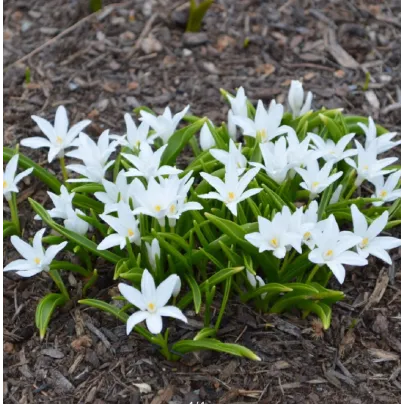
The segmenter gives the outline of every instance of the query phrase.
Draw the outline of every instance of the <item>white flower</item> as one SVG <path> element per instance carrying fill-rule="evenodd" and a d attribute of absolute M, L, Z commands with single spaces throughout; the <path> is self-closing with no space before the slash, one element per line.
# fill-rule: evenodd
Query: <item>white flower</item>
<path fill-rule="evenodd" d="M 329 205 L 330 204 L 331 205 L 337 203 L 339 200 L 341 195 L 342 189 L 343 188 L 342 184 L 339 184 L 334 191 L 330 199 Z"/>
<path fill-rule="evenodd" d="M 52 201 L 55 207 L 48 211 L 48 214 L 53 218 L 57 218 L 64 219 L 64 225 L 67 229 L 75 232 L 79 234 L 83 235 L 87 233 L 89 228 L 89 224 L 85 221 L 83 219 L 79 218 L 77 214 L 85 215 L 82 211 L 77 209 L 75 211 L 73 208 L 72 203 L 75 193 L 69 193 L 66 187 L 63 184 L 60 189 L 60 195 L 57 195 L 49 191 L 47 192 Z M 41 216 L 37 215 L 33 218 L 36 220 L 41 220 Z"/>
<path fill-rule="evenodd" d="M 114 160 L 109 162 L 107 161 L 115 149 L 117 144 L 117 141 L 109 142 L 109 130 L 105 130 L 99 137 L 97 144 L 88 136 L 82 133 L 79 137 L 78 142 L 74 142 L 78 148 L 67 153 L 66 156 L 76 158 L 83 161 L 84 165 L 76 164 L 67 165 L 66 168 L 79 174 L 84 176 L 84 178 L 70 179 L 67 182 L 88 182 L 101 183 L 109 167 L 114 164 Z"/>
<path fill-rule="evenodd" d="M 389 255 L 386 251 L 387 250 L 401 246 L 401 240 L 397 238 L 385 236 L 378 237 L 378 236 L 386 226 L 388 221 L 389 213 L 386 211 L 368 226 L 366 218 L 359 210 L 357 206 L 353 204 L 351 208 L 352 217 L 354 229 L 354 234 L 360 237 L 361 241 L 357 244 L 356 248 L 359 255 L 366 258 L 370 255 L 376 256 L 387 263 L 391 265 L 392 261 Z"/>
<path fill-rule="evenodd" d="M 321 152 L 321 156 L 326 162 L 330 161 L 334 163 L 334 164 L 348 157 L 356 156 L 358 152 L 356 149 L 351 149 L 345 150 L 346 147 L 356 134 L 354 133 L 348 134 L 342 137 L 336 144 L 330 139 L 323 140 L 320 136 L 313 133 L 308 134 L 315 145 L 314 150 Z"/>
<path fill-rule="evenodd" d="M 317 231 L 318 231 L 317 227 L 318 219 L 318 203 L 314 199 L 309 205 L 307 209 L 303 213 L 303 207 L 298 209 L 291 215 L 288 228 L 289 232 L 300 234 L 302 243 L 306 245 L 311 249 L 313 249 L 315 245 L 313 235 Z"/>
<path fill-rule="evenodd" d="M 293 129 L 289 131 L 287 137 L 287 141 L 288 145 L 287 152 L 287 159 L 288 163 L 292 169 L 298 167 L 302 167 L 306 166 L 308 161 L 315 160 L 321 157 L 322 153 L 318 151 L 311 150 L 309 147 L 311 138 L 308 134 L 300 143 L 295 131 Z M 289 174 L 296 174 L 292 170 Z"/>
<path fill-rule="evenodd" d="M 48 121 L 38 116 L 30 116 L 37 124 L 47 138 L 39 137 L 34 137 L 22 140 L 21 145 L 35 149 L 43 147 L 49 148 L 48 158 L 49 164 L 56 156 L 63 157 L 65 149 L 74 146 L 73 142 L 83 129 L 92 122 L 89 120 L 84 120 L 77 123 L 68 129 L 69 124 L 67 116 L 66 109 L 62 106 L 58 106 L 56 113 L 54 126 Z"/>
<path fill-rule="evenodd" d="M 380 176 L 372 180 L 372 182 L 375 187 L 375 192 L 372 196 L 372 198 L 379 198 L 383 201 L 372 202 L 374 206 L 380 206 L 387 202 L 391 202 L 401 197 L 401 189 L 395 189 L 401 177 L 401 170 L 398 170 L 387 177 L 386 181 L 384 181 L 384 177 Z"/>
<path fill-rule="evenodd" d="M 258 223 L 259 231 L 245 235 L 245 238 L 253 245 L 259 249 L 259 252 L 268 251 L 273 251 L 274 256 L 278 258 L 284 258 L 288 248 L 291 246 L 300 253 L 302 252 L 301 247 L 301 235 L 296 232 L 291 232 L 290 227 L 291 213 L 288 207 L 284 206 L 281 212 L 276 213 L 272 221 L 258 215 Z"/>
<path fill-rule="evenodd" d="M 308 257 L 311 262 L 320 265 L 326 264 L 336 277 L 338 281 L 342 284 L 345 278 L 345 271 L 344 264 L 351 265 L 362 266 L 367 264 L 367 260 L 356 253 L 349 250 L 361 241 L 361 238 L 350 232 L 340 232 L 339 228 L 334 216 L 332 215 L 325 219 L 323 231 L 313 234 L 315 243 L 318 247 L 311 251 Z"/>
<path fill-rule="evenodd" d="M 229 159 L 225 169 L 225 181 L 222 180 L 210 174 L 202 172 L 201 175 L 217 192 L 210 192 L 207 194 L 199 195 L 200 198 L 207 199 L 216 199 L 223 202 L 232 213 L 235 216 L 237 216 L 237 204 L 254 195 L 260 192 L 263 188 L 257 188 L 246 190 L 249 184 L 259 171 L 259 168 L 250 169 L 243 176 L 239 178 L 238 175 L 235 161 L 233 159 Z"/>
<path fill-rule="evenodd" d="M 127 183 L 126 173 L 125 170 L 121 170 L 118 174 L 116 178 L 115 183 L 109 181 L 105 179 L 102 180 L 102 185 L 104 186 L 105 192 L 95 192 L 94 195 L 98 200 L 104 203 L 104 214 L 116 212 L 118 208 L 118 202 L 122 201 L 129 205 L 129 200 L 132 196 L 132 185 Z"/>
<path fill-rule="evenodd" d="M 172 293 L 173 297 L 177 297 L 181 289 L 181 279 L 178 275 L 177 278 L 177 279 Z"/>
<path fill-rule="evenodd" d="M 236 141 L 237 137 L 237 127 L 235 122 L 234 121 L 234 115 L 231 109 L 228 112 L 228 122 L 227 126 L 229 137 L 234 141 Z"/>
<path fill-rule="evenodd" d="M 59 244 L 50 246 L 45 252 L 42 243 L 42 238 L 46 229 L 42 229 L 36 233 L 33 239 L 33 244 L 32 246 L 16 236 L 11 236 L 11 243 L 18 252 L 24 259 L 19 259 L 8 264 L 4 269 L 4 271 L 16 271 L 17 274 L 23 277 L 30 277 L 39 273 L 42 271 L 48 272 L 50 268 L 50 265 L 57 254 L 67 245 L 66 241 Z"/>
<path fill-rule="evenodd" d="M 110 138 L 118 141 L 119 145 L 128 147 L 133 150 L 138 151 L 143 143 L 153 144 L 155 136 L 148 136 L 149 130 L 149 125 L 145 122 L 141 122 L 139 126 L 137 127 L 134 121 L 129 113 L 125 113 L 124 118 L 126 125 L 126 134 L 122 136 L 115 135 L 111 135 Z"/>
<path fill-rule="evenodd" d="M 236 116 L 247 117 L 248 115 L 247 102 L 247 98 L 245 94 L 245 91 L 243 87 L 239 87 L 237 91 L 236 96 L 234 97 L 227 93 L 227 97 L 229 102 L 230 102 L 232 114 Z"/>
<path fill-rule="evenodd" d="M 393 148 L 402 143 L 398 141 L 393 142 L 392 140 L 397 134 L 396 132 L 392 133 L 389 132 L 379 136 L 377 136 L 377 131 L 376 126 L 372 118 L 370 116 L 368 119 L 368 126 L 362 123 L 358 122 L 358 126 L 360 126 L 364 132 L 366 136 L 365 149 L 368 149 L 372 143 L 375 143 L 376 151 L 377 154 L 380 154 Z"/>
<path fill-rule="evenodd" d="M 237 147 L 231 138 L 229 141 L 229 150 L 228 152 L 224 150 L 220 149 L 210 149 L 210 153 L 213 157 L 224 165 L 228 163 L 229 159 L 234 159 L 236 163 L 238 175 L 241 175 L 245 170 L 247 165 L 247 161 L 246 157 L 242 153 L 242 144 L 240 143 Z"/>
<path fill-rule="evenodd" d="M 148 112 L 141 110 L 140 112 L 141 116 L 140 120 L 149 124 L 151 128 L 155 131 L 153 138 L 160 137 L 165 145 L 174 133 L 181 119 L 185 116 L 189 109 L 189 105 L 178 113 L 173 116 L 169 107 L 167 106 L 164 111 L 162 115 L 156 116 Z"/>
<path fill-rule="evenodd" d="M 253 162 L 249 164 L 263 169 L 269 177 L 279 184 L 283 182 L 287 176 L 290 166 L 288 159 L 287 148 L 286 143 L 286 139 L 283 135 L 274 143 L 270 142 L 266 143 L 261 143 L 260 146 L 261 153 L 263 158 L 264 164 Z"/>
<path fill-rule="evenodd" d="M 295 170 L 299 173 L 302 178 L 304 182 L 300 183 L 300 186 L 310 192 L 310 198 L 313 199 L 318 196 L 321 192 L 343 175 L 343 172 L 341 171 L 334 174 L 330 175 L 333 165 L 333 162 L 327 162 L 320 170 L 317 160 L 312 160 L 307 163 L 307 169 L 297 168 L 296 166 Z"/>
<path fill-rule="evenodd" d="M 84 214 L 81 210 L 77 209 L 74 210 L 71 206 L 67 211 L 68 215 L 66 219 L 64 221 L 64 227 L 67 229 L 77 233 L 81 235 L 85 235 L 88 231 L 90 226 L 87 222 L 79 217 L 78 214 L 84 215 Z"/>
<path fill-rule="evenodd" d="M 350 158 L 345 159 L 346 163 L 352 167 L 357 171 L 357 178 L 354 185 L 358 186 L 365 180 L 372 182 L 376 178 L 384 175 L 395 170 L 383 170 L 383 169 L 397 160 L 397 158 L 393 157 L 377 160 L 377 146 L 375 142 L 371 143 L 368 148 L 364 149 L 362 145 L 357 141 L 355 140 L 356 147 L 358 151 L 357 160 L 356 162 Z"/>
<path fill-rule="evenodd" d="M 161 146 L 155 153 L 149 144 L 143 143 L 140 147 L 140 151 L 138 156 L 130 154 L 122 153 L 122 156 L 128 160 L 135 168 L 130 168 L 125 175 L 129 177 L 144 177 L 148 180 L 155 177 L 164 175 L 177 174 L 181 173 L 183 171 L 167 165 L 160 167 L 161 159 L 163 153 L 167 146 L 167 145 Z"/>
<path fill-rule="evenodd" d="M 293 131 L 293 128 L 285 125 L 280 126 L 283 115 L 283 106 L 277 103 L 273 100 L 270 104 L 267 112 L 261 100 L 259 100 L 258 103 L 254 120 L 247 117 L 235 116 L 233 118 L 234 123 L 242 128 L 244 135 L 256 138 L 260 143 L 265 143 L 280 135 Z"/>
<path fill-rule="evenodd" d="M 205 151 L 206 150 L 210 149 L 216 145 L 216 143 L 207 123 L 204 123 L 204 124 L 201 129 L 200 134 L 200 143 L 201 149 Z"/>
<path fill-rule="evenodd" d="M 313 99 L 313 94 L 309 91 L 306 96 L 306 100 L 304 103 L 304 93 L 303 86 L 301 82 L 297 80 L 292 80 L 291 83 L 288 95 L 288 101 L 291 111 L 292 109 L 293 119 L 303 115 L 309 111 L 311 107 L 312 97 Z"/>
<path fill-rule="evenodd" d="M 104 250 L 119 245 L 121 250 L 125 247 L 127 238 L 130 243 L 134 243 L 139 246 L 141 242 L 141 238 L 139 230 L 139 222 L 135 217 L 129 206 L 122 201 L 118 204 L 118 217 L 115 217 L 101 213 L 100 218 L 106 222 L 116 233 L 107 236 L 97 247 L 98 250 Z"/>
<path fill-rule="evenodd" d="M 156 270 L 157 266 L 156 260 L 160 259 L 160 255 L 161 253 L 159 244 L 158 239 L 154 238 L 151 243 L 145 243 L 148 255 L 149 262 L 151 266 L 154 271 Z"/>
<path fill-rule="evenodd" d="M 246 273 L 248 281 L 253 288 L 255 289 L 266 285 L 263 279 L 258 275 L 254 275 L 246 269 Z M 267 295 L 267 293 L 264 293 L 260 295 L 263 300 Z"/>
<path fill-rule="evenodd" d="M 17 154 L 11 158 L 6 167 L 6 169 L 3 173 L 3 195 L 7 201 L 11 201 L 12 193 L 17 193 L 19 190 L 17 186 L 18 182 L 22 180 L 25 177 L 32 173 L 33 169 L 32 167 L 16 175 L 18 164 L 19 155 Z"/>
<path fill-rule="evenodd" d="M 142 276 L 141 285 L 141 292 L 133 287 L 122 283 L 118 285 L 120 292 L 128 302 L 136 306 L 139 310 L 130 316 L 127 321 L 127 333 L 128 335 L 137 324 L 145 320 L 147 327 L 152 334 L 159 334 L 162 330 L 163 326 L 162 321 L 163 316 L 175 318 L 187 323 L 187 319 L 177 307 L 173 306 L 166 306 L 172 295 L 177 281 L 178 275 L 171 275 L 160 284 L 156 289 L 154 280 L 149 271 L 145 269 Z"/>

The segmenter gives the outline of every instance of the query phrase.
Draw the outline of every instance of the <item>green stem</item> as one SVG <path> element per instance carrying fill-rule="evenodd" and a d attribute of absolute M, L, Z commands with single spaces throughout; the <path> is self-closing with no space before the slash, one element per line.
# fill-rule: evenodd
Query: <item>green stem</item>
<path fill-rule="evenodd" d="M 312 282 L 311 281 L 317 272 L 320 267 L 319 265 L 316 265 L 312 270 L 309 275 L 306 281 L 306 283 Z"/>
<path fill-rule="evenodd" d="M 63 177 L 64 182 L 66 182 L 68 178 L 67 170 L 66 169 L 65 160 L 64 156 L 59 158 L 60 162 L 61 169 Z"/>
<path fill-rule="evenodd" d="M 67 300 L 70 300 L 70 297 L 68 292 L 60 275 L 59 271 L 55 270 L 50 270 L 48 273 L 59 289 L 63 295 Z"/>
<path fill-rule="evenodd" d="M 344 199 L 346 200 L 351 198 L 351 197 L 357 188 L 355 184 L 354 182 L 351 188 L 348 192 Z"/>
<path fill-rule="evenodd" d="M 230 291 L 232 282 L 232 278 L 230 277 L 226 279 L 224 295 L 223 298 L 219 313 L 215 324 L 215 330 L 218 331 L 225 311 L 230 294 Z"/>
<path fill-rule="evenodd" d="M 9 202 L 9 204 L 11 215 L 11 219 L 14 224 L 16 228 L 17 234 L 20 235 L 21 233 L 20 223 L 18 214 L 17 201 L 16 197 L 16 193 L 13 192 L 12 195 L 11 200 L 7 201 Z"/>
<path fill-rule="evenodd" d="M 129 256 L 129 260 L 132 266 L 136 266 L 136 258 L 132 248 L 132 246 L 128 237 L 126 237 L 126 247 L 128 251 Z"/>

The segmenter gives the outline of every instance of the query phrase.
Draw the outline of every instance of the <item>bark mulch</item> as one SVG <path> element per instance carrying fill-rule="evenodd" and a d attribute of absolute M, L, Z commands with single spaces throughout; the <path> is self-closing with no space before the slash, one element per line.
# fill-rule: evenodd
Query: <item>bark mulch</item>
<path fill-rule="evenodd" d="M 123 114 L 140 105 L 147 105 L 160 112 L 168 103 L 175 111 L 191 103 L 193 113 L 208 116 L 217 123 L 226 118 L 227 108 L 220 99 L 219 88 L 231 90 L 243 84 L 251 99 L 284 102 L 291 79 L 300 78 L 315 95 L 315 106 L 342 107 L 349 113 L 371 115 L 392 131 L 400 130 L 400 2 L 307 1 L 217 0 L 207 14 L 200 35 L 183 35 L 187 1 L 129 1 L 118 4 L 105 1 L 103 10 L 91 16 L 87 1 L 38 0 L 34 1 L 4 1 L 4 143 L 13 146 L 22 138 L 39 133 L 29 115 L 36 114 L 52 119 L 57 105 L 66 105 L 72 120 L 93 119 L 88 133 L 96 137 L 107 127 L 117 134 L 123 130 Z M 231 302 L 220 336 L 224 341 L 242 343 L 256 352 L 264 359 L 259 363 L 209 352 L 186 355 L 178 364 L 164 361 L 155 348 L 135 335 L 126 336 L 124 326 L 105 314 L 72 303 L 61 310 L 51 323 L 46 339 L 41 343 L 33 325 L 35 307 L 40 298 L 54 288 L 48 278 L 21 279 L 9 273 L 4 277 L 4 403 L 201 403 L 398 403 L 400 399 L 400 250 L 394 250 L 392 268 L 371 259 L 369 267 L 350 270 L 342 288 L 347 298 L 335 306 L 331 328 L 325 333 L 313 318 L 302 320 L 297 312 L 281 316 L 261 315 L 236 300 Z M 29 208 L 28 196 L 47 204 L 46 190 L 32 177 L 23 184 L 19 202 L 25 239 L 41 228 Z M 92 296 L 106 297 L 114 292 L 105 263 L 98 262 L 103 274 L 91 292 Z M 188 311 L 191 322 L 186 326 L 176 322 L 174 334 L 180 338 L 200 327 L 201 318 Z M 79 296 L 80 279 L 70 275 L 66 278 L 72 296 Z M 7 240 L 4 245 L 5 264 L 18 256 Z M 46 155 L 41 151 L 23 150 L 32 158 L 46 165 Z M 370 72 L 370 82 L 366 85 L 366 72 Z M 58 165 L 50 167 L 59 176 Z"/>

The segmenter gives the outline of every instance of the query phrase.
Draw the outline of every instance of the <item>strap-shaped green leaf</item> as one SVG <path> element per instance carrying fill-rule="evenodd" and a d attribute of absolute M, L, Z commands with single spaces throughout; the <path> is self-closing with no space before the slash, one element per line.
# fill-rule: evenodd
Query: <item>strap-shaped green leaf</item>
<path fill-rule="evenodd" d="M 45 337 L 46 331 L 52 315 L 56 308 L 62 306 L 66 303 L 67 299 L 63 294 L 55 293 L 50 293 L 41 299 L 36 309 L 35 320 L 35 324 L 39 331 L 41 340 Z"/>
<path fill-rule="evenodd" d="M 98 250 L 96 244 L 87 238 L 69 230 L 61 226 L 54 222 L 42 205 L 35 201 L 29 198 L 29 202 L 34 210 L 42 219 L 46 224 L 59 233 L 67 239 L 91 252 L 96 255 L 101 257 L 113 263 L 117 263 L 122 257 L 119 256 L 111 252 L 104 250 Z"/>
<path fill-rule="evenodd" d="M 218 340 L 214 339 L 200 339 L 196 340 L 183 340 L 173 344 L 172 348 L 172 352 L 177 353 L 185 354 L 185 353 L 197 351 L 206 349 L 224 353 L 231 354 L 236 356 L 245 357 L 252 360 L 260 361 L 261 359 L 253 352 L 247 348 L 237 344 L 229 343 L 224 343 Z"/>
<path fill-rule="evenodd" d="M 200 289 L 196 281 L 193 277 L 189 275 L 185 275 L 185 278 L 191 289 L 192 294 L 194 303 L 195 310 L 196 314 L 198 314 L 200 310 L 202 302 L 202 298 Z"/>
<path fill-rule="evenodd" d="M 267 294 L 266 298 L 268 295 L 273 296 L 279 295 L 280 293 L 284 293 L 293 291 L 293 289 L 284 285 L 276 283 L 270 283 L 256 289 L 243 295 L 241 298 L 243 302 L 246 302 L 251 299 L 262 295 L 263 294 Z"/>

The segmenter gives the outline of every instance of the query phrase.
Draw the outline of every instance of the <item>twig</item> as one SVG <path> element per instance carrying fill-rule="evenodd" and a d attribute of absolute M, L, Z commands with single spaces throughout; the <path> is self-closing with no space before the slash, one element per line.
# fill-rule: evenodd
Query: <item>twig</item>
<path fill-rule="evenodd" d="M 130 59 L 139 48 L 141 44 L 141 42 L 151 29 L 152 25 L 159 14 L 156 12 L 151 15 L 149 19 L 146 23 L 135 44 L 133 48 L 128 54 L 125 59 L 127 60 Z"/>
<path fill-rule="evenodd" d="M 94 326 L 91 322 L 87 321 L 85 321 L 85 326 L 101 340 L 107 349 L 108 349 L 112 352 L 114 352 L 114 350 L 111 345 L 111 344 L 102 332 Z"/>
<path fill-rule="evenodd" d="M 93 17 L 100 14 L 108 9 L 113 9 L 117 7 L 121 7 L 129 3 L 125 2 L 123 3 L 114 3 L 87 16 L 77 22 L 60 33 L 54 37 L 44 43 L 26 55 L 4 68 L 4 71 L 6 71 L 10 68 L 16 65 L 25 61 L 38 53 L 50 45 L 54 43 L 67 34 L 73 31 L 85 22 L 89 20 Z"/>

